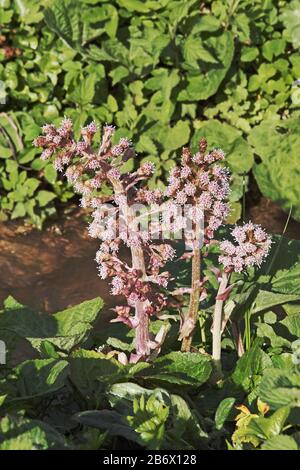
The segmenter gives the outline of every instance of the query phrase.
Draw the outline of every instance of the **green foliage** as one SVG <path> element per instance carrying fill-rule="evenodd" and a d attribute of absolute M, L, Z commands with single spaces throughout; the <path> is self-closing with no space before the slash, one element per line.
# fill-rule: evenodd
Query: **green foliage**
<path fill-rule="evenodd" d="M 169 393 L 163 389 L 149 390 L 135 384 L 123 383 L 112 387 L 110 394 L 113 410 L 87 411 L 77 415 L 77 420 L 86 425 L 107 430 L 111 436 L 121 436 L 133 441 L 149 449 L 191 449 L 193 445 L 204 447 L 207 435 L 202 429 L 200 421 L 193 413 L 188 404 L 181 396 Z"/>
<path fill-rule="evenodd" d="M 286 406 L 293 406 L 300 407 L 300 377 L 298 373 L 293 373 L 289 370 L 280 370 L 274 371 L 273 369 L 265 372 L 260 385 L 259 394 L 262 400 L 269 404 L 272 409 L 277 409 Z"/>
<path fill-rule="evenodd" d="M 253 163 L 253 149 L 262 159 L 262 163 L 255 166 L 255 174 L 262 192 L 288 209 L 291 203 L 298 205 L 296 176 L 291 174 L 297 137 L 296 128 L 290 128 L 289 145 L 284 147 L 284 138 L 279 148 L 272 136 L 276 131 L 276 123 L 285 126 L 281 118 L 291 117 L 293 123 L 299 107 L 300 89 L 294 83 L 300 74 L 298 16 L 300 5 L 298 0 L 291 2 L 263 2 L 244 0 L 239 2 L 207 1 L 200 5 L 193 0 L 184 1 L 172 0 L 151 2 L 113 0 L 109 2 L 81 0 L 17 1 L 8 0 L 3 3 L 0 19 L 4 41 L 0 48 L 0 79 L 4 84 L 0 98 L 7 102 L 0 105 L 0 162 L 1 219 L 25 217 L 40 227 L 47 217 L 54 214 L 58 203 L 68 201 L 73 194 L 62 179 L 47 162 L 39 161 L 37 149 L 32 149 L 31 142 L 45 122 L 58 122 L 60 117 L 67 115 L 74 119 L 76 131 L 89 120 L 118 125 L 120 134 L 133 139 L 140 158 L 156 162 L 156 170 L 151 185 L 164 187 L 166 173 L 179 157 L 180 149 L 193 136 L 193 143 L 203 133 L 210 137 L 210 146 L 225 147 L 230 167 L 233 172 L 232 223 L 241 216 L 239 200 L 242 195 L 242 174 L 251 171 Z M 270 143 L 262 152 L 258 151 L 261 139 L 257 132 L 269 125 L 275 131 L 267 132 Z M 279 164 L 281 172 L 274 173 Z"/>
<path fill-rule="evenodd" d="M 50 316 L 34 312 L 29 308 L 18 303 L 11 297 L 5 301 L 5 309 L 0 312 L 0 329 L 1 335 L 6 332 L 13 334 L 30 342 L 32 346 L 40 352 L 47 352 L 52 351 L 51 347 L 60 351 L 64 351 L 68 352 L 77 345 L 82 343 L 87 338 L 93 323 L 96 319 L 102 307 L 103 303 L 101 297 L 90 301 L 86 301 L 81 304 Z"/>
<path fill-rule="evenodd" d="M 10 372 L 4 379 L 0 379 L 1 383 L 1 389 L 7 396 L 4 405 L 7 406 L 11 404 L 15 406 L 20 403 L 58 391 L 63 386 L 67 376 L 68 370 L 68 364 L 65 360 L 45 359 L 35 359 L 26 361 L 10 371 Z"/>
<path fill-rule="evenodd" d="M 224 424 L 228 418 L 230 413 L 232 410 L 233 406 L 235 403 L 236 399 L 232 397 L 228 397 L 228 398 L 223 399 L 220 403 L 216 411 L 215 417 L 215 421 L 216 429 L 221 430 L 224 425 Z"/>
<path fill-rule="evenodd" d="M 38 420 L 32 420 L 19 416 L 7 415 L 0 421 L 0 450 L 40 450 L 63 449 L 67 449 L 68 446 L 63 436 L 50 426 L 49 425 Z"/>
<path fill-rule="evenodd" d="M 236 322 L 242 320 L 246 310 L 251 312 L 251 325 L 252 343 L 244 355 L 237 361 L 229 329 L 224 334 L 223 348 L 224 378 L 215 377 L 213 364 L 210 357 L 211 347 L 210 341 L 204 340 L 188 354 L 175 351 L 171 338 L 159 357 L 147 363 L 123 364 L 118 361 L 116 348 L 130 355 L 131 347 L 125 327 L 116 325 L 99 332 L 91 330 L 102 306 L 102 299 L 94 299 L 50 316 L 35 313 L 9 296 L 0 315 L 0 337 L 8 344 L 7 364 L 0 369 L 0 449 L 111 449 L 112 438 L 116 448 L 121 444 L 149 449 L 240 449 L 295 450 L 299 448 L 300 419 L 299 414 L 300 394 L 299 355 L 300 325 L 298 305 L 299 297 L 296 273 L 299 261 L 298 242 L 283 240 L 274 243 L 272 256 L 277 255 L 259 272 L 250 272 L 244 286 L 238 283 L 226 303 L 225 313 L 233 315 Z M 277 318 L 278 305 L 288 313 L 284 318 Z M 23 347 L 27 344 L 23 357 L 14 353 Z M 154 333 L 160 328 L 162 321 L 153 324 Z"/>
<path fill-rule="evenodd" d="M 260 189 L 264 195 L 281 204 L 287 211 L 293 206 L 292 215 L 298 220 L 300 220 L 300 212 L 299 207 L 300 199 L 298 159 L 298 142 L 297 137 L 299 133 L 300 125 L 300 118 L 293 118 L 278 122 L 270 120 L 266 120 L 258 126 L 253 128 L 249 137 L 249 142 L 253 145 L 255 153 L 261 158 L 261 163 L 254 165 L 254 173 Z"/>
<path fill-rule="evenodd" d="M 171 352 L 155 360 L 153 368 L 149 368 L 142 372 L 144 378 L 164 385 L 164 386 L 173 388 L 177 386 L 200 386 L 209 379 L 212 369 L 210 359 L 209 357 L 200 354 L 173 352 Z"/>

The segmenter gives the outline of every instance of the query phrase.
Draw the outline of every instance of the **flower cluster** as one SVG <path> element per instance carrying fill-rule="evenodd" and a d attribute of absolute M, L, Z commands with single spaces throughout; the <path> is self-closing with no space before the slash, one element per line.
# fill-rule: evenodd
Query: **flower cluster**
<path fill-rule="evenodd" d="M 192 246 L 192 276 L 189 309 L 181 324 L 180 337 L 184 351 L 189 351 L 198 315 L 198 305 L 206 294 L 204 285 L 208 278 L 201 278 L 201 255 L 199 223 L 204 222 L 204 243 L 213 243 L 214 233 L 226 219 L 229 211 L 227 200 L 229 192 L 229 173 L 223 162 L 225 158 L 223 151 L 218 148 L 208 152 L 206 139 L 200 139 L 198 151 L 193 155 L 188 147 L 183 149 L 181 165 L 171 170 L 168 187 L 165 192 L 149 189 L 147 182 L 154 172 L 154 165 L 148 161 L 129 173 L 124 171 L 124 163 L 135 156 L 131 141 L 122 137 L 117 143 L 113 142 L 115 127 L 108 125 L 104 126 L 99 148 L 95 150 L 97 127 L 94 122 L 82 128 L 79 141 L 74 138 L 72 121 L 66 117 L 58 128 L 50 124 L 42 127 L 42 135 L 35 139 L 33 144 L 43 148 L 41 159 L 53 159 L 57 171 L 64 171 L 69 182 L 81 196 L 81 206 L 91 209 L 92 220 L 88 227 L 89 235 L 102 241 L 96 255 L 100 278 L 110 280 L 111 295 L 125 298 L 126 303 L 115 307 L 116 317 L 113 322 L 122 322 L 135 330 L 135 352 L 131 356 L 130 361 L 145 360 L 158 353 L 165 335 L 164 326 L 153 339 L 149 327 L 149 317 L 153 315 L 160 317 L 163 309 L 170 305 L 167 289 L 170 276 L 165 265 L 175 257 L 175 251 L 169 243 L 158 242 L 160 235 L 167 239 L 166 231 L 173 235 L 184 229 L 184 240 Z M 224 267 L 215 306 L 213 334 L 213 358 L 219 360 L 221 348 L 220 343 L 222 324 L 222 303 L 228 296 L 232 286 L 227 287 L 231 271 L 242 272 L 251 266 L 260 265 L 269 252 L 271 240 L 260 226 L 249 222 L 232 230 L 233 242 L 225 239 L 220 245 L 222 253 L 218 260 Z M 119 253 L 122 246 L 127 248 L 131 255 L 130 261 L 125 261 Z M 149 212 L 143 213 L 144 203 L 154 216 L 148 224 Z"/>
<path fill-rule="evenodd" d="M 221 250 L 223 253 L 219 258 L 219 262 L 223 264 L 225 271 L 229 273 L 230 271 L 240 272 L 244 271 L 247 267 L 258 265 L 259 267 L 263 261 L 267 256 L 271 246 L 271 239 L 261 227 L 261 226 L 248 222 L 241 226 L 236 226 L 231 233 L 236 243 L 235 244 L 225 239 L 220 245 Z"/>
<path fill-rule="evenodd" d="M 193 156 L 188 148 L 183 148 L 182 161 L 182 165 L 171 170 L 169 178 L 169 184 L 166 191 L 166 195 L 172 199 L 175 204 L 180 205 L 190 204 L 194 206 L 203 213 L 205 224 L 205 234 L 208 239 L 212 238 L 216 229 L 221 225 L 228 215 L 229 210 L 228 205 L 225 201 L 229 192 L 229 173 L 227 168 L 216 163 L 224 160 L 225 156 L 223 150 L 215 149 L 210 152 L 206 153 L 207 143 L 205 139 L 201 139 L 199 146 L 199 151 Z"/>
<path fill-rule="evenodd" d="M 159 272 L 175 253 L 169 244 L 152 244 L 148 231 L 139 230 L 136 216 L 132 208 L 134 203 L 146 202 L 153 205 L 162 199 L 162 192 L 157 190 L 152 191 L 145 185 L 140 188 L 140 183 L 146 183 L 154 171 L 154 165 L 150 162 L 143 163 L 136 171 L 129 173 L 122 172 L 122 164 L 135 155 L 130 140 L 122 137 L 116 145 L 112 141 L 115 130 L 113 126 L 104 126 L 98 153 L 93 147 L 93 141 L 98 129 L 94 121 L 81 129 L 81 138 L 78 142 L 74 138 L 72 121 L 66 117 L 57 130 L 52 124 L 42 127 L 43 134 L 35 139 L 34 145 L 44 148 L 41 158 L 46 159 L 53 157 L 55 168 L 59 171 L 65 170 L 65 175 L 76 191 L 82 195 L 81 205 L 86 208 L 93 208 L 92 219 L 88 229 L 91 237 L 100 239 L 102 243 L 96 255 L 100 278 L 111 280 L 111 295 L 124 296 L 127 302 L 127 306 L 118 306 L 115 310 L 117 314 L 115 321 L 120 321 L 137 330 L 142 327 L 147 330 L 147 320 L 150 315 L 157 314 L 166 306 L 167 300 L 166 294 L 163 290 L 168 286 L 169 272 Z M 142 358 L 150 354 L 146 351 L 156 346 L 150 339 L 149 331 L 144 331 L 143 334 L 137 333 L 136 337 L 144 337 L 146 344 L 136 344 L 137 356 Z M 131 266 L 120 259 L 119 249 L 122 244 L 130 248 L 132 257 Z M 104 220 L 103 211 L 108 204 L 103 203 L 110 203 Z"/>
<path fill-rule="evenodd" d="M 133 316 L 129 317 L 132 313 L 131 309 L 135 307 L 136 303 L 140 302 L 144 303 L 144 311 L 148 316 L 158 314 L 167 305 L 166 296 L 160 290 L 161 287 L 166 288 L 169 280 L 169 275 L 168 271 L 160 273 L 160 269 L 171 259 L 175 256 L 175 252 L 169 244 L 153 245 L 149 243 L 144 245 L 143 254 L 147 268 L 145 276 L 140 269 L 136 269 L 119 259 L 118 254 L 119 247 L 123 241 L 119 238 L 112 241 L 102 243 L 96 255 L 96 260 L 99 266 L 99 274 L 102 279 L 111 279 L 111 294 L 115 296 L 125 296 L 129 308 L 123 309 L 119 306 L 116 310 L 118 317 L 115 321 L 119 321 L 132 326 L 136 325 L 137 319 Z"/>

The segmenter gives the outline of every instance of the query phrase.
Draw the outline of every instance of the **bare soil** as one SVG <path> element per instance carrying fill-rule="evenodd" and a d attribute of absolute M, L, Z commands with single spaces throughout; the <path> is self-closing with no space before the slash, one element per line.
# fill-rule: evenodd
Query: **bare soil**
<path fill-rule="evenodd" d="M 37 310 L 52 313 L 85 300 L 94 298 L 100 295 L 104 300 L 107 308 L 111 307 L 110 298 L 107 283 L 99 278 L 97 274 L 97 266 L 94 259 L 100 242 L 89 237 L 86 228 L 87 224 L 84 220 L 82 212 L 74 211 L 60 222 L 52 225 L 41 231 L 28 227 L 16 222 L 6 222 L 0 224 L 0 303 L 9 295 L 13 295 L 17 300 Z"/>

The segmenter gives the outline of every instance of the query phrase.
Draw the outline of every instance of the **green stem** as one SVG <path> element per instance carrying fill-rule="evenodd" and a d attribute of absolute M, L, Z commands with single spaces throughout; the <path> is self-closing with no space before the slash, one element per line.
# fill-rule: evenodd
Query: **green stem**
<path fill-rule="evenodd" d="M 245 350 L 247 351 L 250 349 L 251 345 L 251 315 L 250 310 L 247 310 L 245 316 L 245 330 L 244 334 Z"/>

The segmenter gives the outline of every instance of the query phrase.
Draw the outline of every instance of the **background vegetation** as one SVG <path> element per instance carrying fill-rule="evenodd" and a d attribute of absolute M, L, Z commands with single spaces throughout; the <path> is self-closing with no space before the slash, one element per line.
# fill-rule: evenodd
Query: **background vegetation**
<path fill-rule="evenodd" d="M 268 262 L 259 272 L 251 268 L 246 277 L 238 273 L 235 280 L 243 280 L 242 284 L 226 302 L 225 310 L 235 321 L 244 319 L 251 324 L 249 340 L 244 338 L 246 352 L 239 360 L 230 330 L 226 328 L 222 342 L 224 373 L 222 380 L 216 380 L 211 359 L 211 323 L 215 292 L 211 284 L 207 300 L 201 303 L 199 323 L 192 353 L 179 352 L 177 315 L 166 315 L 165 319 L 151 322 L 152 333 L 157 333 L 163 323 L 169 329 L 159 357 L 150 362 L 122 365 L 114 356 L 114 348 L 127 354 L 134 349 L 134 332 L 118 322 L 100 330 L 92 327 L 101 317 L 102 300 L 97 298 L 52 315 L 38 314 L 9 296 L 0 312 L 0 337 L 5 340 L 7 347 L 7 364 L 0 367 L 0 450 L 69 449 L 163 449 L 300 450 L 300 323 L 299 302 L 300 242 L 274 237 L 273 249 Z M 204 269 L 205 275 L 209 275 L 209 260 Z M 184 274 L 184 266 L 178 270 Z"/>
<path fill-rule="evenodd" d="M 57 175 L 51 164 L 41 161 L 31 143 L 44 122 L 58 122 L 64 114 L 73 118 L 77 130 L 92 118 L 101 123 L 114 123 L 118 128 L 116 138 L 123 134 L 133 139 L 140 158 L 155 161 L 157 169 L 151 185 L 164 186 L 166 170 L 173 166 L 182 146 L 190 140 L 195 144 L 201 135 L 208 137 L 212 145 L 221 147 L 227 152 L 229 165 L 233 173 L 231 201 L 234 205 L 230 221 L 238 220 L 241 212 L 240 200 L 251 171 L 254 175 L 261 192 L 266 196 L 278 202 L 287 210 L 293 205 L 293 216 L 299 220 L 300 185 L 296 183 L 300 173 L 297 169 L 300 90 L 296 82 L 300 75 L 300 0 L 230 0 L 226 1 L 164 0 L 47 0 L 0 0 L 0 79 L 3 83 L 0 93 L 0 195 L 1 219 L 26 217 L 38 226 L 57 209 L 59 202 L 65 202 L 74 195 Z"/>

